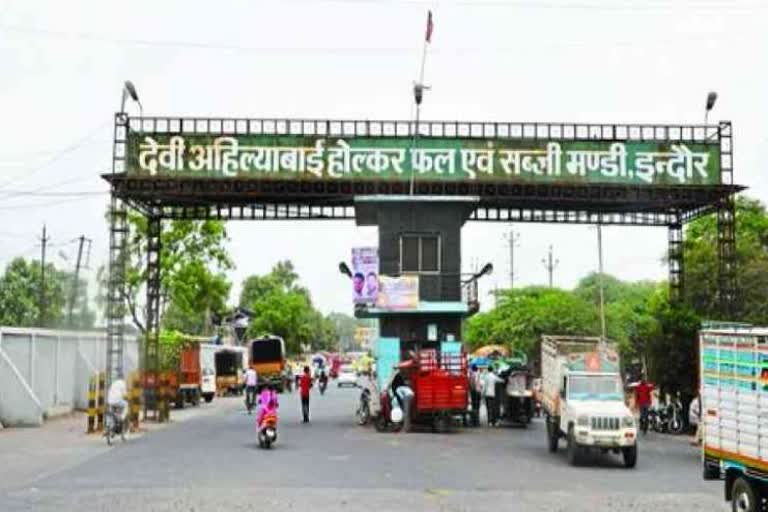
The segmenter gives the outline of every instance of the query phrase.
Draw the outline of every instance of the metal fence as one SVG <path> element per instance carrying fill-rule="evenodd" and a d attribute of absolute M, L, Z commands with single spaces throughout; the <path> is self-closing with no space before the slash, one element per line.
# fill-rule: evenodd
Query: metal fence
<path fill-rule="evenodd" d="M 96 372 L 106 370 L 106 333 L 102 331 L 81 332 L 26 328 L 0 327 L 0 423 L 6 426 L 40 426 L 46 417 L 88 408 L 88 387 L 89 377 Z M 138 364 L 138 346 L 135 339 L 127 338 L 125 349 L 125 372 L 136 369 Z"/>

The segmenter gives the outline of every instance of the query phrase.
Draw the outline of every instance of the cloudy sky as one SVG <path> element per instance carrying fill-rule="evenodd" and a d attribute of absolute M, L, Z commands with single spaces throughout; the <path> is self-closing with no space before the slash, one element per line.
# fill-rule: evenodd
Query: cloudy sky
<path fill-rule="evenodd" d="M 716 90 L 720 97 L 709 120 L 733 120 L 736 182 L 750 186 L 749 194 L 768 201 L 768 182 L 761 155 L 766 151 L 768 2 L 757 0 L 471 0 L 419 1 L 398 0 L 142 1 L 0 1 L 0 266 L 16 255 L 36 256 L 43 223 L 48 227 L 55 264 L 71 266 L 76 246 L 70 241 L 83 234 L 93 239 L 92 269 L 107 258 L 107 227 L 103 221 L 108 189 L 98 176 L 110 168 L 113 113 L 118 109 L 122 82 L 129 78 L 136 84 L 147 115 L 310 118 L 409 119 L 412 115 L 411 85 L 418 71 L 427 9 L 434 10 L 434 34 L 426 65 L 426 81 L 430 86 L 421 118 L 435 120 L 622 122 L 641 123 L 702 123 L 707 91 Z M 266 272 L 277 260 L 291 258 L 321 310 L 351 312 L 349 284 L 335 269 L 355 245 L 377 244 L 376 229 L 356 227 L 353 222 L 303 223 L 230 223 L 231 248 L 237 267 L 232 279 L 238 284 L 248 274 Z M 492 261 L 496 272 L 483 280 L 484 291 L 509 285 L 509 252 L 504 233 L 520 233 L 515 256 L 516 285 L 544 283 L 548 277 L 541 261 L 551 243 L 558 263 L 554 276 L 556 286 L 571 287 L 597 264 L 595 229 L 579 226 L 468 224 L 463 230 L 464 269 Z M 665 229 L 614 227 L 604 229 L 606 271 L 624 279 L 663 279 L 667 273 L 661 261 L 668 237 Z"/>

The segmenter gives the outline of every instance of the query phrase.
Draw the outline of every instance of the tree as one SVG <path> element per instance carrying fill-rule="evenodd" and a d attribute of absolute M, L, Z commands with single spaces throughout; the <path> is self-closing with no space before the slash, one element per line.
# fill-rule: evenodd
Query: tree
<path fill-rule="evenodd" d="M 286 340 L 286 348 L 289 353 L 299 353 L 303 345 L 310 345 L 315 350 L 331 350 L 337 348 L 338 340 L 335 322 L 331 319 L 325 317 L 314 308 L 309 291 L 299 285 L 299 277 L 290 261 L 277 262 L 269 274 L 250 276 L 244 280 L 239 302 L 240 306 L 254 313 L 247 334 L 252 337 L 268 334 L 277 334 Z"/>
<path fill-rule="evenodd" d="M 161 232 L 160 273 L 161 319 L 170 309 L 169 326 L 190 329 L 189 334 L 201 333 L 208 321 L 208 317 L 213 308 L 222 307 L 229 293 L 230 283 L 222 272 L 232 268 L 232 263 L 224 244 L 228 240 L 223 221 L 176 221 L 163 223 Z M 147 246 L 148 222 L 146 217 L 131 209 L 128 216 L 129 226 L 128 244 L 123 256 L 126 260 L 125 306 L 128 314 L 141 333 L 146 333 L 145 290 L 147 278 Z"/>
<path fill-rule="evenodd" d="M 542 334 L 594 335 L 599 333 L 599 323 L 596 309 L 572 292 L 554 288 L 532 286 L 527 288 L 506 290 L 497 293 L 497 305 L 491 312 L 477 314 L 466 323 L 465 340 L 472 349 L 485 344 L 501 344 L 524 351 L 532 361 L 539 361 L 540 341 Z"/>
<path fill-rule="evenodd" d="M 46 264 L 44 299 L 46 304 L 45 311 L 45 318 L 40 318 L 40 307 L 41 267 L 39 262 L 16 258 L 8 264 L 0 280 L 0 325 L 26 327 L 53 327 L 58 326 L 64 317 L 64 307 L 66 303 L 65 289 L 66 275 L 58 270 L 51 264 Z"/>
<path fill-rule="evenodd" d="M 719 305 L 718 284 L 717 225 L 715 215 L 710 215 L 696 220 L 688 225 L 684 242 L 685 278 L 685 301 L 695 311 L 704 318 L 746 322 L 758 325 L 765 325 L 768 321 L 768 214 L 764 205 L 758 200 L 742 196 L 737 198 L 735 222 L 736 232 L 736 286 L 738 297 L 734 318 L 722 318 Z"/>

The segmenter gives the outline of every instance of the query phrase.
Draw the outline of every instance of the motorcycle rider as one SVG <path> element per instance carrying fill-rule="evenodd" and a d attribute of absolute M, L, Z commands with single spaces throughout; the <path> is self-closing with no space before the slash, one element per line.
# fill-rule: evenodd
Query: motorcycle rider
<path fill-rule="evenodd" d="M 327 387 L 328 379 L 328 375 L 326 370 L 324 366 L 321 366 L 318 370 L 319 375 L 318 376 L 319 385 L 321 390 L 321 394 L 325 389 Z"/>
<path fill-rule="evenodd" d="M 403 431 L 408 432 L 410 431 L 411 423 L 411 403 L 414 396 L 414 392 L 408 384 L 401 371 L 397 371 L 391 383 L 391 389 L 403 413 Z"/>
<path fill-rule="evenodd" d="M 117 418 L 124 426 L 127 419 L 128 413 L 127 390 L 127 386 L 125 380 L 120 378 L 111 383 L 108 391 L 107 400 L 107 404 L 110 409 L 114 409 L 119 412 L 119 416 Z"/>
<path fill-rule="evenodd" d="M 258 405 L 259 407 L 257 415 L 257 428 L 261 427 L 264 417 L 270 414 L 276 414 L 277 409 L 279 406 L 277 393 L 270 384 L 266 384 L 262 390 L 258 397 Z"/>
<path fill-rule="evenodd" d="M 253 406 L 256 400 L 258 380 L 258 375 L 256 371 L 250 366 L 245 373 L 246 399 L 248 414 L 250 414 Z"/>

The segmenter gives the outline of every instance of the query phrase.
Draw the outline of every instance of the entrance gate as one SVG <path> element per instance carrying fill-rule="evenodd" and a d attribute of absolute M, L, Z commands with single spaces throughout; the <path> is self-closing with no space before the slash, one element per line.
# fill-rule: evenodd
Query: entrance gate
<path fill-rule="evenodd" d="M 708 213 L 717 215 L 719 268 L 718 299 L 726 319 L 736 302 L 735 265 L 734 195 L 744 188 L 733 183 L 732 123 L 702 126 L 532 123 L 362 121 L 130 117 L 123 112 L 115 114 L 113 171 L 103 176 L 111 185 L 107 368 L 109 381 L 123 375 L 125 263 L 129 207 L 142 213 L 148 220 L 146 340 L 142 363 L 150 396 L 157 378 L 160 304 L 160 237 L 162 222 L 169 219 L 266 220 L 351 220 L 380 226 L 380 252 L 388 252 L 389 264 L 383 256 L 381 274 L 402 272 L 400 246 L 403 233 L 425 226 L 425 216 L 412 213 L 440 210 L 451 219 L 440 229 L 446 245 L 445 266 L 432 273 L 433 284 L 418 293 L 443 302 L 454 300 L 460 285 L 460 247 L 456 237 L 464 221 L 624 225 L 668 227 L 669 282 L 673 298 L 680 298 L 684 284 L 683 225 Z M 390 320 L 387 329 L 393 332 L 421 329 L 425 319 L 417 314 Z M 456 319 L 448 316 L 444 321 L 456 333 Z"/>

